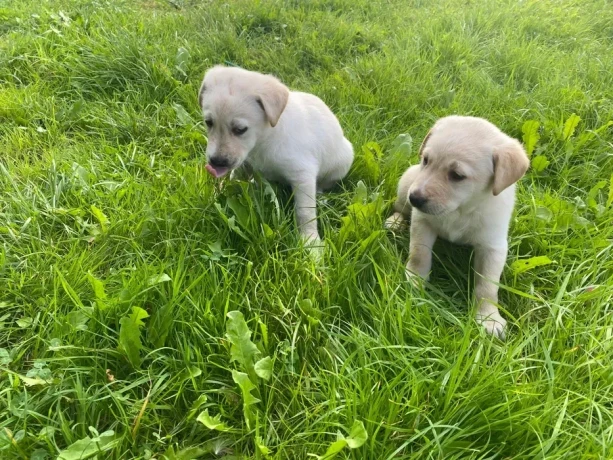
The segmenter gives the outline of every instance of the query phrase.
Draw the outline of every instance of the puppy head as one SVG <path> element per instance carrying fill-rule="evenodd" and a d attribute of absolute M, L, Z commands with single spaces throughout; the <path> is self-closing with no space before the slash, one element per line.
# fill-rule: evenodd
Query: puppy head
<path fill-rule="evenodd" d="M 488 196 L 497 195 L 520 179 L 528 169 L 529 161 L 521 144 L 503 133 L 495 126 L 482 118 L 451 116 L 439 119 L 423 141 L 420 151 L 421 168 L 409 190 L 409 199 L 412 205 L 427 214 L 440 215 L 452 212 L 466 205 L 475 205 Z"/>
<path fill-rule="evenodd" d="M 289 89 L 273 76 L 249 71 L 239 68 L 215 66 L 206 73 L 199 92 L 199 99 L 208 133 L 207 158 L 207 170 L 216 177 L 221 177 L 244 162 L 261 137 L 267 130 L 275 127 L 287 103 L 289 95 Z"/>

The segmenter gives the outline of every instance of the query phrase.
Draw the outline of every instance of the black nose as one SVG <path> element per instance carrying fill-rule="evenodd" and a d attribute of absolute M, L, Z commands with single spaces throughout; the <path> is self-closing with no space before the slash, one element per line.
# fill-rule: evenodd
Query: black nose
<path fill-rule="evenodd" d="M 209 160 L 209 164 L 214 167 L 228 167 L 230 166 L 230 162 L 227 158 L 223 157 L 211 157 Z"/>
<path fill-rule="evenodd" d="M 409 200 L 412 206 L 417 208 L 421 208 L 422 207 L 427 203 L 428 199 L 422 195 L 414 192 L 409 195 Z"/>

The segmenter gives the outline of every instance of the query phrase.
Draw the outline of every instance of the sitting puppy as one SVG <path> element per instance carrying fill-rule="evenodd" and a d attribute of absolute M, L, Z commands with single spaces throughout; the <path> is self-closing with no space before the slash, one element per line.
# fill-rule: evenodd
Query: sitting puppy
<path fill-rule="evenodd" d="M 406 272 L 409 279 L 415 275 L 428 279 L 432 261 L 432 248 L 438 236 L 455 243 L 473 245 L 475 252 L 475 270 L 478 275 L 475 288 L 477 307 L 476 319 L 492 334 L 504 339 L 506 322 L 498 311 L 498 283 L 506 260 L 508 227 L 515 201 L 515 184 L 529 168 L 529 160 L 521 144 L 503 133 L 496 126 L 482 118 L 458 116 L 450 116 L 438 120 L 425 138 L 420 149 L 421 164 L 410 167 L 400 179 L 397 200 L 394 206 L 396 212 L 385 221 L 388 227 L 395 228 L 406 218 L 411 218 L 410 231 L 410 253 Z"/>
<path fill-rule="evenodd" d="M 217 178 L 246 164 L 263 175 L 266 179 L 289 184 L 294 192 L 296 218 L 300 231 L 308 244 L 317 245 L 320 240 L 317 228 L 316 213 L 316 192 L 329 188 L 347 174 L 353 161 L 353 146 L 344 136 L 338 120 L 322 100 L 311 94 L 291 91 L 275 77 L 233 67 L 215 66 L 206 73 L 198 96 L 208 131 L 207 160 L 206 170 Z"/>

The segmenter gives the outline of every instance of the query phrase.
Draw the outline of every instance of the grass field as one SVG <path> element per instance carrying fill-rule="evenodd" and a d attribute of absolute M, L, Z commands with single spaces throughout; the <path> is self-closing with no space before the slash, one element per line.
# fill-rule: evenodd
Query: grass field
<path fill-rule="evenodd" d="M 340 458 L 374 459 L 613 459 L 613 4 L 607 0 L 456 1 L 452 0 L 375 2 L 364 0 L 265 1 L 127 0 L 0 0 L 0 459 L 88 458 L 145 459 L 235 458 L 274 459 Z M 404 280 L 409 235 L 383 231 L 400 173 L 417 159 L 417 147 L 435 119 L 451 113 L 484 116 L 527 145 L 534 166 L 520 183 L 500 301 L 510 327 L 506 343 L 488 337 L 472 319 L 470 249 L 437 244 L 434 273 L 425 290 L 413 288 Z M 203 170 L 206 136 L 197 102 L 197 89 L 207 67 L 225 62 L 277 75 L 292 88 L 317 93 L 336 112 L 357 153 L 350 175 L 319 204 L 321 229 L 327 244 L 322 265 L 317 265 L 299 245 L 289 191 L 272 183 L 216 182 Z"/>

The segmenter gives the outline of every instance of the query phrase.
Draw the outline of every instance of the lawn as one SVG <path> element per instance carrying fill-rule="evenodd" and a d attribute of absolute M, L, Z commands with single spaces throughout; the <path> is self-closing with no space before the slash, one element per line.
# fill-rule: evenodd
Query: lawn
<path fill-rule="evenodd" d="M 196 1 L 184 0 L 0 0 L 0 458 L 5 459 L 192 459 L 284 459 L 335 458 L 368 459 L 612 459 L 613 450 L 613 4 L 608 0 L 473 1 L 433 0 Z M 435 119 L 450 114 L 481 115 L 524 142 L 533 165 L 520 183 L 501 290 L 502 314 L 510 321 L 506 343 L 487 336 L 472 319 L 470 249 L 437 243 L 433 276 L 424 290 L 412 287 L 404 278 L 409 234 L 383 231 L 401 172 L 417 160 L 418 146 Z M 357 154 L 352 170 L 339 187 L 319 199 L 320 228 L 327 244 L 322 262 L 310 258 L 296 234 L 290 191 L 273 183 L 215 181 L 203 170 L 206 135 L 196 94 L 206 68 L 223 62 L 277 75 L 291 88 L 318 94 L 336 113 Z"/>

